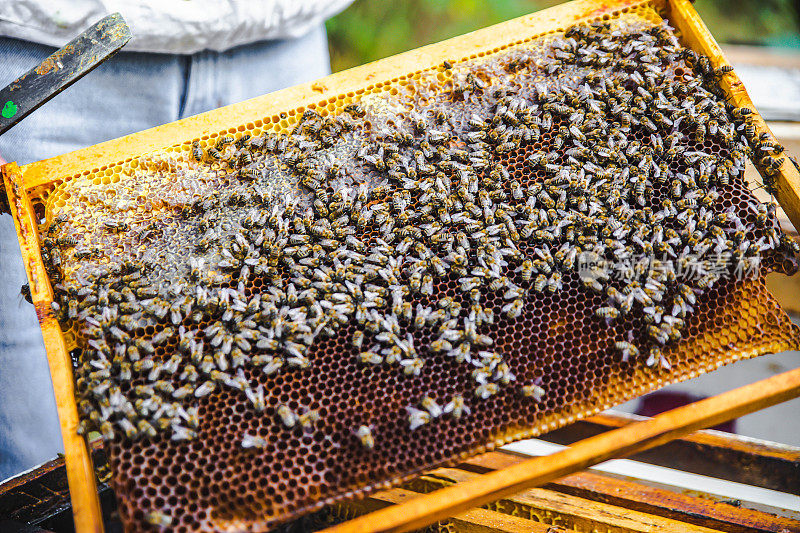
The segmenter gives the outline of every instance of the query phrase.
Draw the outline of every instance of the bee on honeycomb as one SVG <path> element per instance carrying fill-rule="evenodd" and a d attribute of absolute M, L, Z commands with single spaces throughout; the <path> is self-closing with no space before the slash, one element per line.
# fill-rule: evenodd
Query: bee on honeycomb
<path fill-rule="evenodd" d="M 209 400 L 241 396 L 244 410 L 267 431 L 240 430 L 234 444 L 253 453 L 272 453 L 272 433 L 300 442 L 325 433 L 333 449 L 346 448 L 377 457 L 392 431 L 423 433 L 444 425 L 465 425 L 509 397 L 524 405 L 530 415 L 552 408 L 565 379 L 520 366 L 506 330 L 542 311 L 544 302 L 575 300 L 592 306 L 582 319 L 605 338 L 598 351 L 612 356 L 617 367 L 641 366 L 653 373 L 671 371 L 670 349 L 686 338 L 687 326 L 709 292 L 735 278 L 758 278 L 766 266 L 798 251 L 778 227 L 773 208 L 750 196 L 735 204 L 728 199 L 735 184 L 741 190 L 745 160 L 751 156 L 769 178 L 781 164 L 783 148 L 773 139 L 754 135 L 750 110 L 731 107 L 721 96 L 717 81 L 731 69 L 711 69 L 708 59 L 680 46 L 667 24 L 609 21 L 578 24 L 533 46 L 521 45 L 483 59 L 443 65 L 451 80 L 444 88 L 422 79 L 411 92 L 362 99 L 331 115 L 305 109 L 290 132 L 218 136 L 180 151 L 144 155 L 120 181 L 103 186 L 71 181 L 67 204 L 42 233 L 42 254 L 59 300 L 53 307 L 64 329 L 76 332 L 81 350 L 75 371 L 82 431 L 98 430 L 111 440 L 191 440 L 211 430 L 201 422 Z M 349 428 L 330 421 L 348 408 L 327 403 L 313 386 L 281 393 L 284 384 L 325 379 L 333 364 L 318 355 L 336 345 L 336 364 L 349 365 L 359 382 L 336 382 L 368 395 L 371 376 L 381 375 L 420 393 L 386 400 L 388 423 L 348 415 Z M 568 336 L 556 319 L 574 312 L 548 308 L 553 323 L 541 337 Z M 427 390 L 419 384 L 439 375 L 442 382 Z M 153 523 L 167 522 L 157 511 Z"/>
<path fill-rule="evenodd" d="M 240 369 L 256 367 L 268 374 L 308 369 L 312 345 L 355 320 L 354 347 L 371 346 L 357 358 L 366 365 L 397 365 L 404 375 L 419 376 L 428 352 L 443 353 L 472 368 L 474 399 L 485 399 L 517 379 L 488 331 L 496 315 L 518 320 L 532 294 L 563 291 L 563 279 L 576 270 L 576 257 L 598 259 L 579 273 L 585 288 L 604 299 L 594 314 L 609 325 L 633 313 L 645 313 L 644 343 L 614 342 L 622 360 L 670 367 L 660 348 L 682 338 L 682 327 L 698 296 L 734 269 L 758 272 L 761 254 L 792 245 L 775 225 L 774 208 L 751 202 L 755 223 L 733 209 L 718 209 L 719 190 L 741 174 L 745 156 L 758 151 L 765 168 L 771 168 L 782 150 L 772 139 L 742 137 L 751 110 L 732 108 L 717 96 L 716 80 L 731 69 L 711 69 L 707 59 L 681 47 L 665 25 L 622 31 L 605 22 L 575 26 L 547 44 L 547 75 L 571 70 L 576 76 L 545 79 L 532 66 L 532 54 L 521 49 L 480 68 L 455 70 L 452 91 L 390 123 L 363 104 L 352 104 L 336 117 L 306 110 L 291 134 L 223 135 L 204 149 L 195 141 L 188 159 L 152 158 L 135 177 L 174 174 L 178 179 L 161 187 L 161 207 L 153 200 L 150 219 L 135 225 L 125 199 L 144 192 L 145 185 L 124 181 L 113 201 L 93 197 L 93 209 L 109 214 L 82 243 L 100 249 L 114 244 L 130 251 L 108 262 L 88 260 L 98 254 L 74 250 L 79 243 L 66 214 L 59 214 L 47 228 L 42 246 L 52 274 L 68 259 L 78 259 L 75 274 L 56 286 L 64 326 L 75 324 L 85 343 L 79 375 L 85 429 L 103 426 L 110 437 L 115 426 L 129 437 L 158 428 L 186 434 L 181 404 L 229 388 L 255 399 L 257 390 Z M 157 362 L 133 396 L 122 392 L 119 372 L 154 352 L 177 334 L 179 351 L 168 367 Z M 459 271 L 460 294 L 440 299 L 434 311 L 415 302 L 432 294 L 434 282 L 453 270 Z M 522 151 L 529 169 L 544 177 L 524 184 L 511 178 L 501 156 Z M 439 330 L 427 347 L 417 346 L 408 322 Z M 490 292 L 502 296 L 490 315 L 475 312 Z M 438 417 L 412 406 L 412 427 Z M 682 61 L 697 74 L 686 81 L 674 75 L 674 65 Z M 703 146 L 708 135 L 727 146 L 727 153 L 712 153 Z M 689 257 L 697 264 L 694 278 L 674 266 Z M 188 256 L 174 243 L 176 235 L 195 243 Z M 254 276 L 266 281 L 255 295 L 244 288 Z M 534 148 L 545 133 L 554 138 L 550 150 Z M 544 395 L 545 383 L 532 396 Z"/>

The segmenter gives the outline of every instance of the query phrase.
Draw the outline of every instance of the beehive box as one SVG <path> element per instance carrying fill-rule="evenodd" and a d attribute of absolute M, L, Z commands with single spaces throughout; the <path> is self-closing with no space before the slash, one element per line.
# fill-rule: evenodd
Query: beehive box
<path fill-rule="evenodd" d="M 683 44 L 711 56 L 707 65 L 689 55 L 657 67 L 671 89 L 700 79 L 713 89 L 719 84 L 737 108 L 749 101 L 712 40 L 687 3 L 578 1 L 314 82 L 26 167 L 5 166 L 4 177 L 48 351 L 64 434 L 71 485 L 76 495 L 94 485 L 90 468 L 79 460 L 77 393 L 86 427 L 115 433 L 108 443 L 121 514 L 129 530 L 259 530 L 331 502 L 395 483 L 426 469 L 553 429 L 659 387 L 743 358 L 797 346 L 797 331 L 766 290 L 762 276 L 769 270 L 794 271 L 794 262 L 768 211 L 760 212 L 740 173 L 711 179 L 718 196 L 705 194 L 693 205 L 678 188 L 710 190 L 674 182 L 684 171 L 650 135 L 661 132 L 662 120 L 639 100 L 636 118 L 614 109 L 614 91 L 626 91 L 625 80 L 601 75 L 609 68 L 636 70 L 611 51 L 590 53 L 606 39 L 677 50 L 670 29 L 655 29 L 666 19 Z M 340 300 L 326 300 L 346 318 L 298 354 L 294 344 L 282 356 L 286 369 L 274 369 L 276 351 L 270 342 L 214 341 L 227 319 L 179 306 L 152 312 L 146 322 L 110 332 L 126 288 L 140 292 L 146 279 L 170 288 L 180 276 L 195 290 L 203 266 L 184 260 L 208 234 L 231 223 L 248 231 L 226 234 L 233 253 L 209 258 L 218 286 L 241 294 L 219 293 L 245 304 L 263 296 L 304 259 L 343 270 L 340 279 L 310 281 L 315 297 L 281 293 L 282 304 L 334 297 L 326 283 L 357 283 L 344 264 L 356 253 L 390 254 L 377 239 L 394 232 L 389 219 L 406 220 L 426 206 L 424 187 L 449 189 L 453 196 L 435 211 L 439 221 L 477 243 L 464 272 L 452 256 L 434 260 L 450 231 L 405 229 L 391 248 L 413 237 L 406 251 L 426 261 L 416 282 L 409 271 L 373 291 L 368 308 L 394 307 L 388 286 L 408 284 L 410 312 L 400 304 L 386 332 L 402 353 L 396 355 L 371 331 L 360 348 L 353 347 L 353 334 L 366 328 Z M 659 295 L 667 309 L 659 311 L 650 286 L 616 299 L 609 290 L 631 285 L 580 274 L 575 243 L 588 253 L 596 241 L 612 237 L 598 222 L 580 226 L 560 258 L 546 243 L 562 239 L 539 226 L 505 224 L 501 212 L 519 210 L 534 195 L 546 219 L 594 212 L 588 190 L 608 201 L 618 188 L 644 218 L 666 205 L 707 214 L 704 224 L 721 228 L 735 219 L 744 225 L 729 232 L 738 242 L 775 242 L 751 277 L 706 277 L 705 286 L 677 298 L 678 286 Z M 365 205 L 389 205 L 378 225 L 351 220 L 359 243 L 333 264 L 332 227 L 288 233 L 286 246 L 320 245 L 320 251 L 297 252 L 277 273 L 235 255 L 275 216 L 274 198 L 303 191 L 318 221 L 343 201 L 306 179 L 308 165 L 325 170 L 314 181 L 331 184 L 344 166 L 356 194 L 365 194 Z M 157 420 L 93 420 L 88 416 L 108 387 L 97 393 L 89 372 L 99 371 L 106 335 L 122 344 L 132 337 L 153 342 L 134 358 L 126 349 L 112 369 L 121 396 L 131 400 L 153 385 L 170 402 L 188 381 L 173 369 L 163 381 L 140 363 L 188 365 L 195 341 L 226 346 L 225 363 L 192 361 L 206 377 L 190 387 L 186 425 L 170 423 L 157 432 Z M 735 144 L 719 132 L 733 116 L 734 140 L 743 134 L 761 144 L 771 142 L 761 118 L 728 109 L 715 129 L 669 125 L 686 152 L 709 153 L 740 166 Z M 591 188 L 575 166 L 559 181 L 560 169 L 611 150 L 608 131 L 622 128 L 635 146 L 623 156 L 640 160 L 639 150 L 658 155 L 647 178 L 609 174 L 602 178 L 614 187 Z M 757 157 L 786 212 L 796 220 L 796 168 L 766 145 Z M 436 328 L 453 316 L 466 332 L 471 310 L 493 310 L 495 321 L 476 324 L 473 361 L 459 360 L 455 335 Z M 126 256 L 134 259 L 109 270 L 113 282 L 64 297 L 68 287 Z M 432 183 L 420 186 L 389 175 L 389 188 L 375 190 L 393 164 L 383 149 L 393 142 L 408 181 Z M 123 295 L 98 304 L 115 310 L 86 322 L 80 301 L 111 292 Z M 519 249 L 496 269 L 482 247 L 493 240 Z M 516 126 L 515 121 L 529 125 L 527 135 L 491 141 L 492 150 L 471 147 Z M 609 113 L 609 124 L 570 129 L 582 120 L 575 111 L 594 116 Z M 96 503 L 76 496 L 76 518 L 96 511 Z M 679 318 L 680 337 L 653 315 Z M 439 310 L 450 315 L 414 326 L 417 317 Z M 620 166 L 614 162 L 585 167 L 592 176 Z M 643 265 L 656 286 L 673 282 Z M 698 85 L 691 96 L 716 102 L 716 97 Z M 505 114 L 520 112 L 518 99 L 531 110 L 523 121 Z M 564 189 L 546 201 L 541 185 Z M 277 213 L 293 228 L 301 214 Z M 68 349 L 77 361 L 75 392 Z M 240 368 L 231 353 L 245 351 Z M 54 314 L 53 276 L 59 283 Z M 585 96 L 583 82 L 600 92 Z M 461 399 L 467 408 L 455 417 Z"/>

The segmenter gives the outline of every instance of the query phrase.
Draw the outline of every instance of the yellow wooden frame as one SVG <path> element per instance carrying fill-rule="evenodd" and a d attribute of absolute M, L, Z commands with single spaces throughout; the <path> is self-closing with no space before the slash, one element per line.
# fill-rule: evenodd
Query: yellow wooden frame
<path fill-rule="evenodd" d="M 99 171 L 147 152 L 173 146 L 175 139 L 200 138 L 255 119 L 312 104 L 321 105 L 341 94 L 358 94 L 366 87 L 407 74 L 413 68 L 425 68 L 441 63 L 444 59 L 455 60 L 509 45 L 540 34 L 561 29 L 578 21 L 600 17 L 638 6 L 653 6 L 660 10 L 680 34 L 684 44 L 708 56 L 715 67 L 728 64 L 720 48 L 688 0 L 574 0 L 530 15 L 303 84 L 43 161 L 20 167 L 13 162 L 3 166 L 1 170 L 47 352 L 61 426 L 76 529 L 78 533 L 101 532 L 103 527 L 95 479 L 87 442 L 77 434 L 78 420 L 71 363 L 62 332 L 50 309 L 53 292 L 42 263 L 32 199 L 55 183 L 85 170 Z M 581 469 L 594 462 L 641 449 L 710 425 L 800 394 L 800 371 L 763 381 L 760 388 L 743 388 L 739 394 L 749 395 L 742 401 L 729 395 L 721 395 L 719 400 L 706 403 L 703 416 L 685 419 L 692 412 L 684 410 L 679 415 L 656 419 L 651 425 L 634 425 L 637 429 L 622 428 L 625 446 L 611 437 L 578 445 L 562 453 L 556 469 L 544 461 L 535 460 L 508 473 L 485 479 L 486 488 L 458 500 L 458 509 L 465 509 L 493 498 Z M 785 156 L 777 178 L 777 198 L 795 227 L 800 228 L 800 173 Z M 397 519 L 392 530 L 405 530 L 452 511 L 453 506 L 438 507 L 436 512 L 423 513 L 422 509 L 442 501 L 434 492 L 422 498 Z M 723 76 L 721 84 L 731 102 L 756 110 L 735 72 Z M 374 520 L 365 520 L 341 527 L 340 531 L 367 531 L 380 525 Z M 753 117 L 757 132 L 770 132 L 766 124 L 755 111 Z M 593 446 L 615 444 L 601 450 Z"/>

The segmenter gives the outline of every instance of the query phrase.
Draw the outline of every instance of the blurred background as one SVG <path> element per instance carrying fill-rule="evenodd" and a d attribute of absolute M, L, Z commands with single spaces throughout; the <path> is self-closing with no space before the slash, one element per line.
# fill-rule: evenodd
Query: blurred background
<path fill-rule="evenodd" d="M 412 0 L 386 2 L 382 1 L 357 0 L 347 10 L 327 22 L 332 68 L 334 72 L 389 56 L 527 14 L 562 2 L 558 0 Z M 771 46 L 795 53 L 800 52 L 800 0 L 697 0 L 695 7 L 720 43 Z"/>

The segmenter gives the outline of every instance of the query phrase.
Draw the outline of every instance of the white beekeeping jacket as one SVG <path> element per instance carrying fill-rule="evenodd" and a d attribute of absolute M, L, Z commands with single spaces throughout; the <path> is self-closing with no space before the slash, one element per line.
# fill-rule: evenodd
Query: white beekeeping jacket
<path fill-rule="evenodd" d="M 131 28 L 133 37 L 123 50 L 160 53 L 189 54 L 207 49 L 221 51 L 240 45 L 262 40 L 299 37 L 311 28 L 344 9 L 353 0 L 0 0 L 0 35 L 60 47 L 105 15 L 120 11 Z"/>

